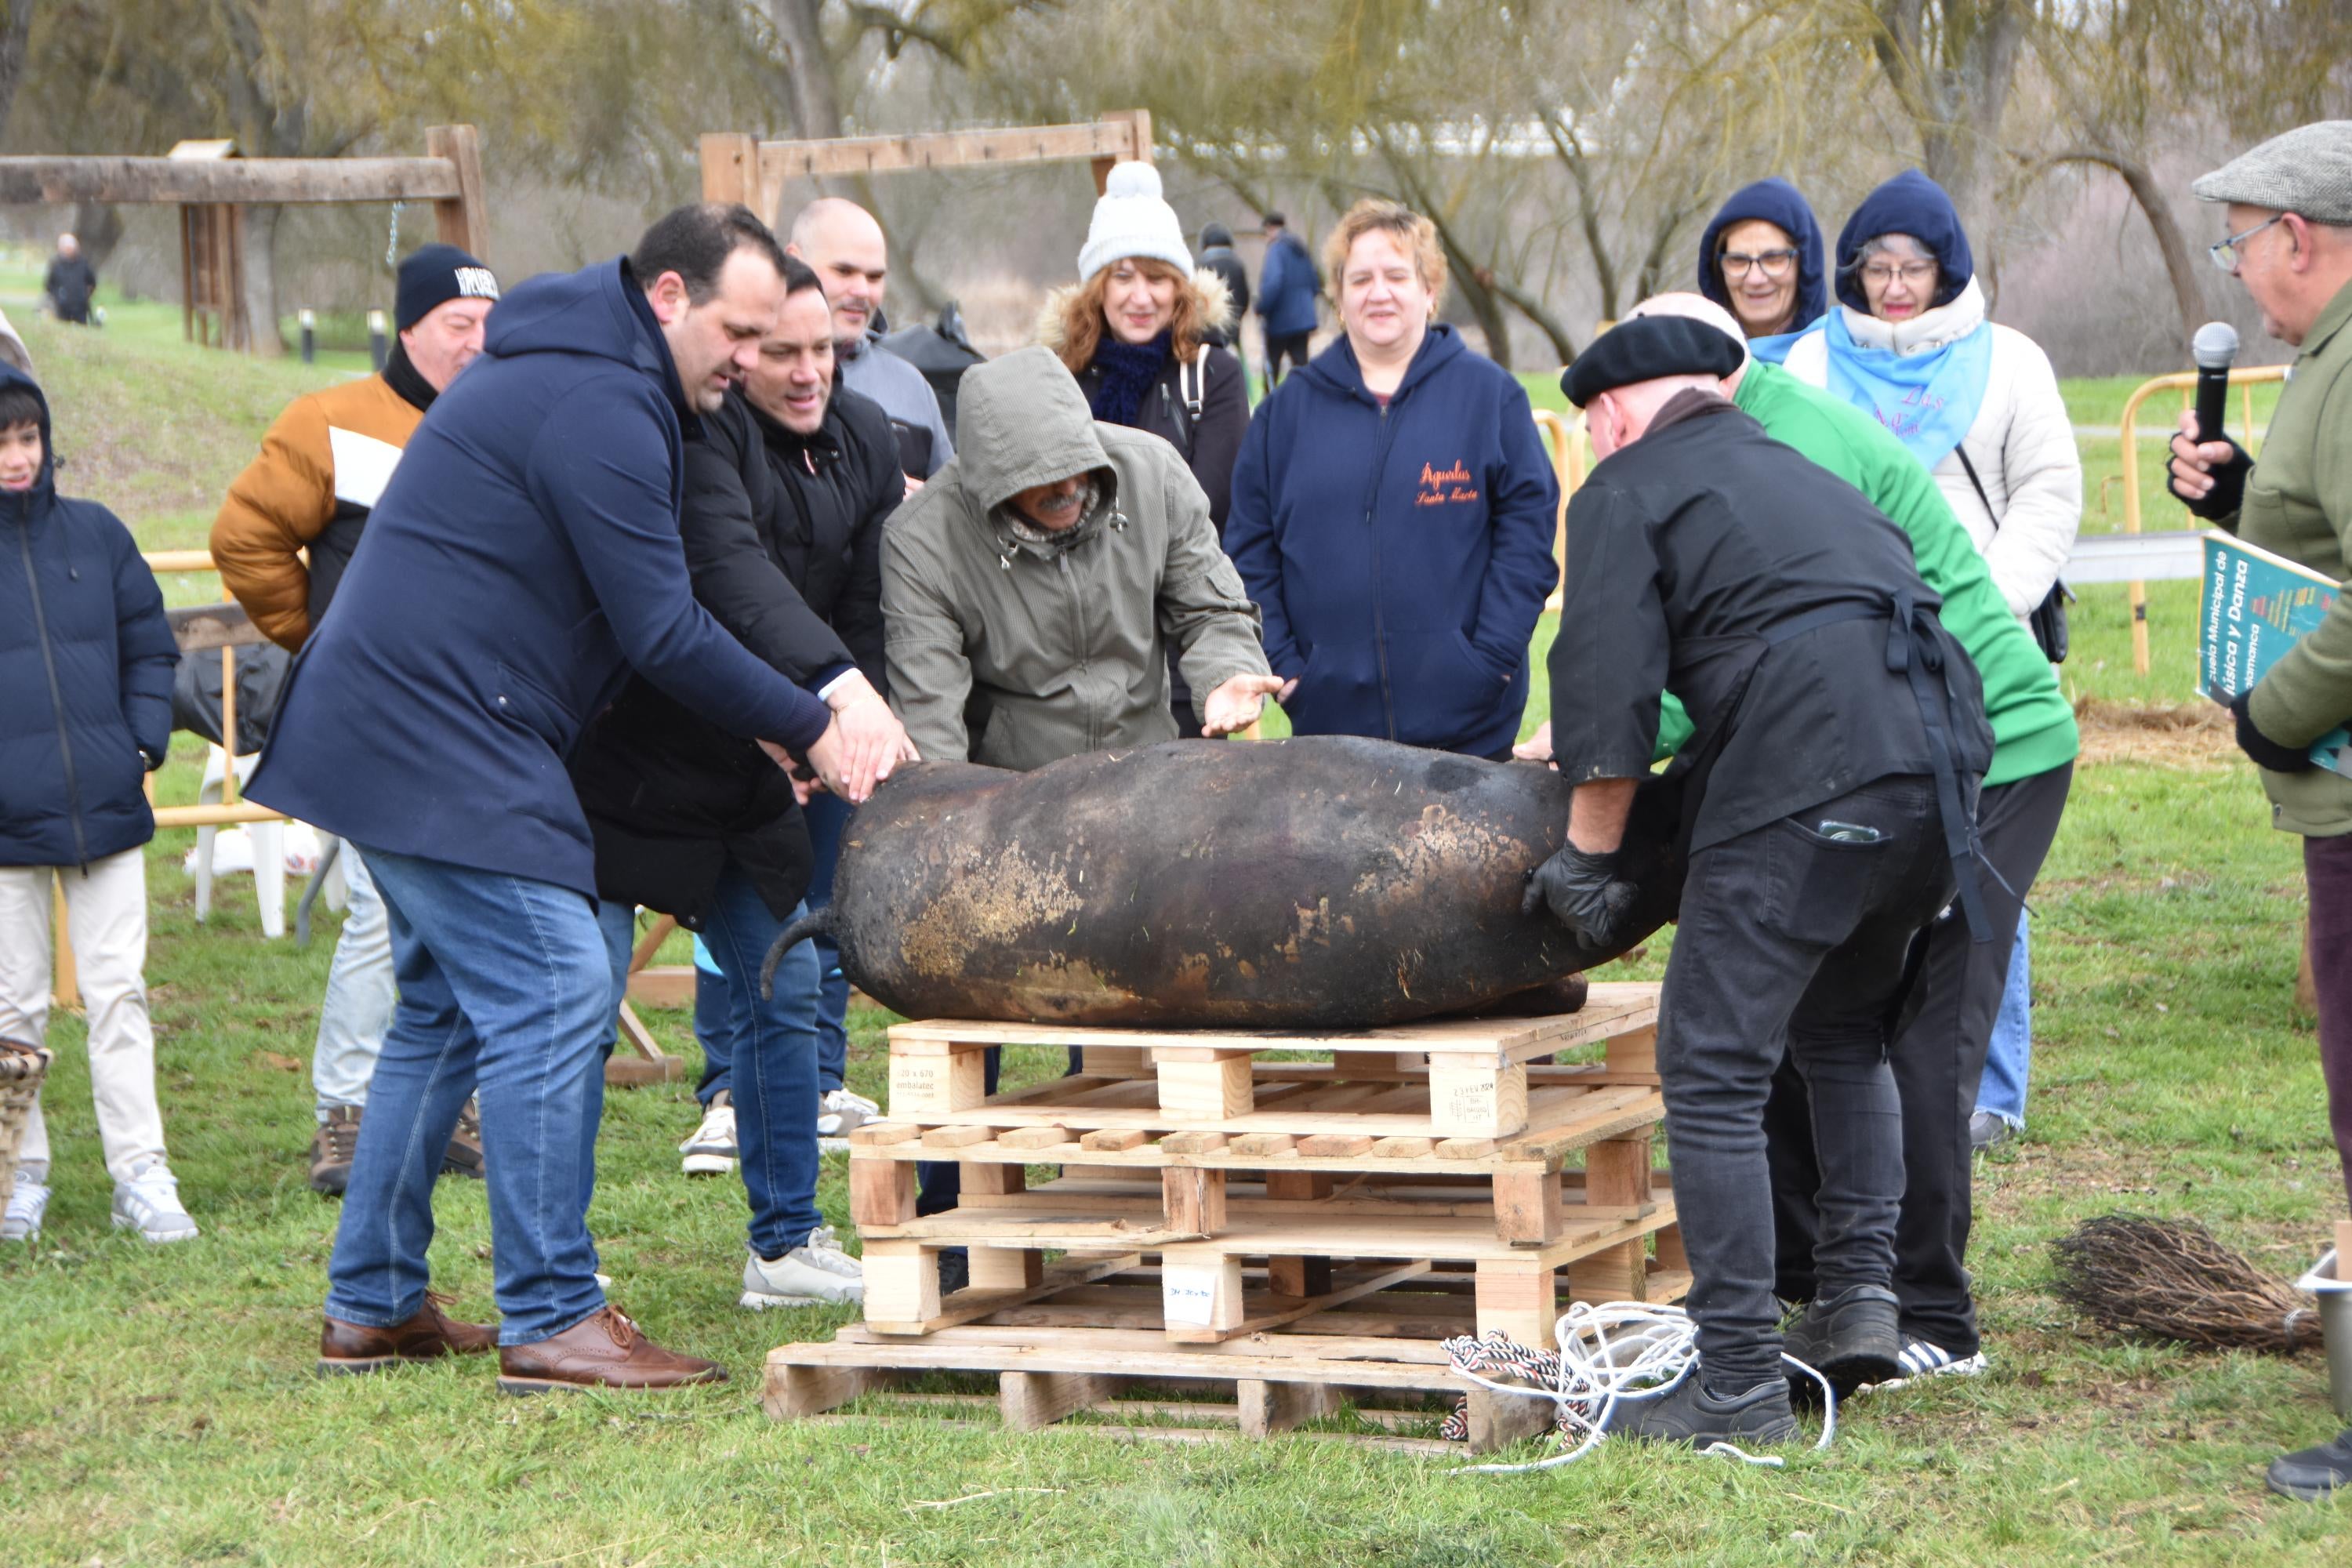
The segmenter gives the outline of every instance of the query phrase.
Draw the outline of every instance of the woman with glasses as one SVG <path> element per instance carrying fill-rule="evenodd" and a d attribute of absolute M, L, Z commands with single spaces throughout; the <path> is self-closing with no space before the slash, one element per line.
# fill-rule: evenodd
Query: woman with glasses
<path fill-rule="evenodd" d="M 1976 545 L 2011 613 L 2026 621 L 2053 589 L 2079 528 L 2083 475 L 2068 414 L 2046 354 L 2021 332 L 1989 321 L 1966 235 L 1947 193 L 1922 174 L 1907 170 L 1872 192 L 1844 225 L 1835 247 L 1837 307 L 1789 351 L 1785 369 L 1870 413 L 1927 467 Z M 1951 1019 L 1949 1051 L 1928 1053 L 1905 1085 L 1906 1161 L 1911 1173 L 1898 1228 L 1897 1292 L 1904 1300 L 1906 1368 L 1915 1374 L 1982 1368 L 1973 1351 L 1964 1258 L 1971 1215 L 1968 1149 L 2000 1142 L 2021 1127 L 2031 1051 L 2026 917 L 2021 916 L 2014 943 L 1973 945 L 1920 980 L 1922 1013 L 1940 1010 Z M 2017 778 L 1989 772 L 1978 817 L 1986 856 L 2020 895 L 2027 893 L 2053 837 L 2071 782 L 2072 761 Z"/>
<path fill-rule="evenodd" d="M 1779 363 L 1804 329 L 1821 318 L 1827 307 L 1823 239 L 1817 220 L 1801 194 L 1788 181 L 1775 177 L 1756 182 L 1735 193 L 1714 216 L 1702 235 L 1698 272 L 1699 291 L 1734 314 L 1756 358 Z"/>

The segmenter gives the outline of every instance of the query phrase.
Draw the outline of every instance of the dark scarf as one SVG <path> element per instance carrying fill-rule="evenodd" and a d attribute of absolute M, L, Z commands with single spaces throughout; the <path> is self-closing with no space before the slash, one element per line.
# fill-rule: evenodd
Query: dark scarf
<path fill-rule="evenodd" d="M 429 409 L 436 395 L 436 390 L 415 367 L 406 354 L 402 342 L 394 336 L 382 375 L 392 390 L 421 412 Z"/>
<path fill-rule="evenodd" d="M 1129 344 L 1106 332 L 1097 346 L 1092 364 L 1097 377 L 1089 399 L 1091 411 L 1098 421 L 1126 426 L 1136 426 L 1142 401 L 1171 355 L 1171 336 L 1165 331 L 1143 345 Z"/>

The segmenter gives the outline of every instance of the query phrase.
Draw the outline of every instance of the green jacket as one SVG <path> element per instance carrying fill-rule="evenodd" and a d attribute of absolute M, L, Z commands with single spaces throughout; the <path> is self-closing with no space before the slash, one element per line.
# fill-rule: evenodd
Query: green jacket
<path fill-rule="evenodd" d="M 2335 295 L 2305 338 L 2273 414 L 2257 464 L 2248 477 L 2235 528 L 2241 539 L 2343 582 L 2352 575 L 2352 284 Z M 2263 734 L 2285 745 L 2305 746 L 2352 717 L 2352 601 L 2340 594 L 2321 623 L 2272 668 L 2252 690 L 2249 714 Z M 2352 778 L 2316 768 L 2291 774 L 2261 770 L 2277 827 L 2313 837 L 2352 834 Z"/>
<path fill-rule="evenodd" d="M 1096 422 L 1076 382 L 1052 352 L 1034 346 L 969 370 L 961 386 L 959 453 L 884 525 L 881 603 L 891 699 L 921 757 L 1026 770 L 1084 752 L 1175 739 L 1167 658 L 1173 647 L 1198 710 L 1214 689 L 1237 673 L 1268 674 L 1254 608 L 1213 530 L 1207 499 L 1176 449 L 1156 436 Z M 1082 473 L 1096 476 L 1097 504 L 1062 535 L 1015 529 L 1006 504 L 1020 490 Z"/>
<path fill-rule="evenodd" d="M 1939 617 L 1979 668 L 1996 751 L 1983 784 L 1994 786 L 2049 771 L 2075 758 L 2080 740 L 2074 713 L 2028 628 L 2009 609 L 1968 532 L 1950 510 L 1930 472 L 1869 416 L 1772 364 L 1750 360 L 1734 401 L 1764 426 L 1766 433 L 1853 486 L 1910 537 L 1920 575 L 1945 601 Z M 1664 717 L 1660 745 L 1678 748 L 1691 730 L 1678 705 Z"/>

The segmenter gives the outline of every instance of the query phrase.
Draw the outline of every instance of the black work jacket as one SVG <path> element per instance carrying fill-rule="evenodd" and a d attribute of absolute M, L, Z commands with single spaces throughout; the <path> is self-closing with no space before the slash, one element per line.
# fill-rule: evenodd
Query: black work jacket
<path fill-rule="evenodd" d="M 695 596 L 735 638 L 804 688 L 814 691 L 854 665 L 884 691 L 879 567 L 881 524 L 905 496 L 894 435 L 878 405 L 836 384 L 823 426 L 804 438 L 771 421 L 733 391 L 686 452 L 680 531 Z M 785 775 L 756 745 L 718 729 L 641 679 L 633 677 L 615 703 L 586 733 L 570 768 L 595 843 L 598 895 L 667 912 L 693 930 L 702 922 L 720 872 L 731 858 L 751 878 L 773 914 L 785 919 L 805 892 L 812 861 L 805 829 Z"/>
<path fill-rule="evenodd" d="M 1851 486 L 1767 436 L 1758 422 L 1719 397 L 1671 403 L 1645 437 L 1596 466 L 1568 510 L 1565 602 L 1549 664 L 1555 758 L 1569 782 L 1646 776 L 1654 758 L 1663 693 L 1673 691 L 1696 728 L 1684 752 L 1713 763 L 1696 809 L 1690 847 L 1706 848 L 1887 775 L 1933 773 L 1937 763 L 1920 699 L 1906 669 L 1893 667 L 1892 612 L 1899 595 L 1916 610 L 1900 643 L 1923 638 L 1958 773 L 1981 775 L 1992 745 L 1977 669 L 1930 612 L 1941 602 L 1917 574 L 1907 537 Z"/>
<path fill-rule="evenodd" d="M 1221 540 L 1231 504 L 1234 467 L 1248 426 L 1250 413 L 1241 364 L 1218 336 L 1210 340 L 1198 384 L 1202 404 L 1196 417 L 1187 405 L 1178 362 L 1172 353 L 1164 363 L 1153 387 L 1141 400 L 1133 427 L 1161 437 L 1176 447 L 1208 498 L 1212 521 Z M 1090 401 L 1101 374 L 1092 363 L 1076 378 Z"/>

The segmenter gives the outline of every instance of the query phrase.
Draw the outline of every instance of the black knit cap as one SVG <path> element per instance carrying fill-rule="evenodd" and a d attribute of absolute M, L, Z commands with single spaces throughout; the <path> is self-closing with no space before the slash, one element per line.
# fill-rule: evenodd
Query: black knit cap
<path fill-rule="evenodd" d="M 1560 376 L 1560 388 L 1573 405 L 1582 409 L 1603 392 L 1641 382 L 1675 375 L 1726 376 L 1739 369 L 1744 360 L 1742 346 L 1712 324 L 1684 317 L 1659 315 L 1634 318 L 1618 324 L 1594 341 Z"/>
<path fill-rule="evenodd" d="M 395 330 L 404 332 L 436 308 L 452 299 L 471 298 L 495 301 L 499 296 L 499 283 L 488 268 L 473 256 L 454 246 L 437 243 L 424 246 L 399 263 L 395 306 Z"/>

